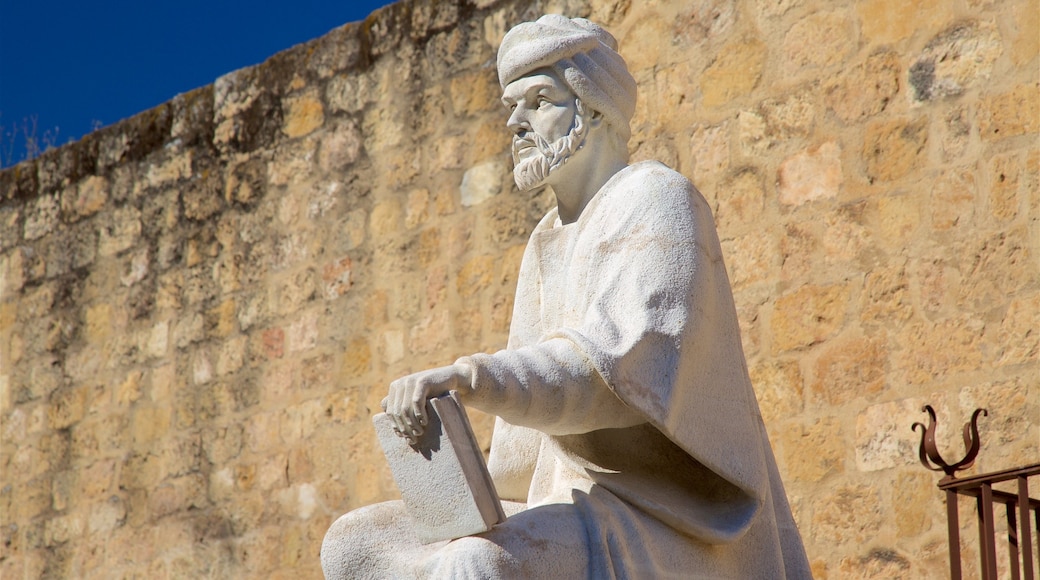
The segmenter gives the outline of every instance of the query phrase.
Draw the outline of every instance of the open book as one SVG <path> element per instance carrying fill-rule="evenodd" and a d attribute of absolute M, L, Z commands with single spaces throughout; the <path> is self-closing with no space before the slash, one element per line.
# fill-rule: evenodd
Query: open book
<path fill-rule="evenodd" d="M 372 421 L 407 510 L 414 521 L 417 535 L 423 544 L 466 536 L 490 530 L 493 526 L 504 521 L 506 517 L 465 411 L 455 391 L 427 401 L 428 424 L 423 434 L 414 445 L 395 433 L 393 422 L 385 413 L 376 414 Z"/>

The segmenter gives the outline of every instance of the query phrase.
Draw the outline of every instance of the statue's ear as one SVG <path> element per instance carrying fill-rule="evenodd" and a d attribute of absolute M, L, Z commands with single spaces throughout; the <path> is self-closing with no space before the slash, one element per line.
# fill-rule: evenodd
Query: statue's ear
<path fill-rule="evenodd" d="M 599 126 L 603 123 L 604 119 L 604 115 L 599 111 L 593 110 L 591 117 L 588 122 L 590 128 Z"/>

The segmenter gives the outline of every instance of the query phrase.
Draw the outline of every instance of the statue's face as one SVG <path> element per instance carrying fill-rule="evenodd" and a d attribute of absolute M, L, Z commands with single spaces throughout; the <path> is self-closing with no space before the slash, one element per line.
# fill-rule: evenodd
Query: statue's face
<path fill-rule="evenodd" d="M 540 69 L 507 85 L 501 101 L 511 110 L 507 125 L 514 134 L 513 141 L 514 177 L 520 190 L 529 190 L 546 182 L 553 171 L 563 165 L 584 143 L 586 132 L 581 105 L 573 92 L 549 69 Z"/>

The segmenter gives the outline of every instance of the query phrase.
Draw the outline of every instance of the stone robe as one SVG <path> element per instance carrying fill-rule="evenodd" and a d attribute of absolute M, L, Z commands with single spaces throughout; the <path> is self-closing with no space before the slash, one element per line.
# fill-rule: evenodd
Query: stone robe
<path fill-rule="evenodd" d="M 710 208 L 688 180 L 657 162 L 642 162 L 620 171 L 594 197 L 576 222 L 564 226 L 553 209 L 533 231 L 521 267 L 508 348 L 495 354 L 478 354 L 458 360 L 474 369 L 473 389 L 464 403 L 499 416 L 493 437 L 489 468 L 499 492 L 512 511 L 525 508 L 489 533 L 423 548 L 413 545 L 401 552 L 417 575 L 478 578 L 491 576 L 622 578 L 810 578 L 809 568 L 776 467 L 746 369 L 734 305 Z"/>

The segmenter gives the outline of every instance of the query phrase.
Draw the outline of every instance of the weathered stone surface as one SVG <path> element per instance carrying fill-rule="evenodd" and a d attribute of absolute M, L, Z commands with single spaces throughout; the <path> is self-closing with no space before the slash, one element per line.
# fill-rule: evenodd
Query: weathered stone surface
<path fill-rule="evenodd" d="M 946 230 L 959 225 L 968 227 L 972 224 L 978 196 L 974 169 L 955 169 L 943 173 L 934 183 L 931 194 L 932 222 L 932 227 L 937 230 Z"/>
<path fill-rule="evenodd" d="M 765 62 L 766 54 L 765 45 L 755 38 L 734 43 L 724 48 L 701 76 L 699 84 L 701 88 L 703 106 L 710 108 L 728 104 L 732 101 L 751 92 L 759 82 Z"/>
<path fill-rule="evenodd" d="M 843 325 L 848 305 L 849 291 L 845 285 L 835 285 L 825 286 L 808 285 L 778 298 L 774 306 L 771 325 L 773 337 L 773 352 L 781 352 L 815 344 L 831 336 Z"/>
<path fill-rule="evenodd" d="M 895 338 L 900 348 L 893 351 L 892 368 L 896 373 L 894 379 L 913 385 L 926 384 L 953 374 L 978 368 L 982 361 L 980 343 L 984 325 L 977 319 L 966 317 L 935 324 L 918 322 L 907 327 Z"/>
<path fill-rule="evenodd" d="M 719 184 L 714 213 L 717 226 L 720 232 L 720 237 L 726 239 L 729 232 L 743 231 L 757 225 L 763 213 L 765 204 L 765 192 L 762 182 L 762 178 L 754 168 L 745 168 L 732 175 Z"/>
<path fill-rule="evenodd" d="M 793 424 L 780 434 L 780 444 L 784 450 L 784 462 L 791 481 L 818 482 L 832 475 L 844 472 L 844 459 L 846 452 L 843 443 L 844 439 L 840 422 L 833 418 L 824 418 L 807 425 Z"/>
<path fill-rule="evenodd" d="M 1030 456 L 1035 457 L 1038 447 L 1034 434 L 1038 431 L 1032 422 L 1040 411 L 1036 386 L 1017 380 L 986 382 L 964 388 L 959 394 L 958 399 L 961 415 L 965 421 L 976 408 L 988 409 L 988 415 L 978 419 L 983 443 L 980 469 L 991 471 L 1011 468 L 1028 462 Z"/>
<path fill-rule="evenodd" d="M 816 200 L 836 197 L 843 181 L 840 147 L 834 142 L 827 142 L 802 152 L 785 160 L 780 166 L 778 177 L 779 198 L 781 203 L 789 205 L 799 205 Z"/>
<path fill-rule="evenodd" d="M 323 106 L 317 95 L 312 92 L 288 98 L 283 105 L 283 125 L 282 130 L 288 138 L 300 137 L 308 134 L 324 124 L 324 113 Z"/>
<path fill-rule="evenodd" d="M 863 151 L 867 166 L 867 176 L 872 181 L 891 181 L 903 177 L 919 164 L 925 153 L 928 137 L 926 119 L 919 119 L 914 121 L 895 120 L 868 124 Z"/>
<path fill-rule="evenodd" d="M 850 23 L 849 15 L 839 12 L 820 12 L 809 16 L 795 23 L 784 37 L 783 46 L 783 72 L 788 75 L 796 75 L 807 69 L 828 67 L 843 61 L 854 43 L 849 40 L 855 36 Z"/>
<path fill-rule="evenodd" d="M 817 545 L 833 549 L 844 546 L 858 546 L 865 542 L 873 540 L 882 525 L 884 519 L 878 490 L 866 485 L 842 485 L 812 500 L 813 510 L 810 536 Z"/>
<path fill-rule="evenodd" d="M 990 141 L 1037 132 L 1040 128 L 1040 94 L 1035 83 L 1018 85 L 1008 92 L 984 98 L 980 104 L 979 119 L 979 131 L 982 139 Z"/>
<path fill-rule="evenodd" d="M 1018 214 L 1020 202 L 1020 185 L 1023 181 L 1024 168 L 1019 157 L 1015 155 L 1002 155 L 994 158 L 991 163 L 989 174 L 990 195 L 989 202 L 990 212 L 998 221 L 1005 222 L 1012 219 Z"/>
<path fill-rule="evenodd" d="M 501 190 L 503 176 L 506 172 L 505 167 L 496 162 L 487 162 L 471 168 L 464 173 L 460 187 L 460 198 L 463 208 L 478 205 L 497 195 Z"/>
<path fill-rule="evenodd" d="M 799 412 L 804 408 L 803 397 L 803 378 L 797 363 L 788 361 L 782 362 L 771 361 L 751 367 L 749 371 L 762 414 L 767 423 L 772 423 L 789 417 Z"/>
<path fill-rule="evenodd" d="M 917 30 L 933 30 L 947 23 L 953 17 L 953 11 L 949 4 L 940 0 L 926 0 L 910 4 L 896 0 L 867 0 L 857 4 L 857 12 L 860 18 L 863 36 L 878 45 L 884 45 L 903 40 L 909 37 Z"/>
<path fill-rule="evenodd" d="M 913 90 L 913 98 L 918 101 L 927 101 L 957 95 L 989 79 L 995 62 L 1004 50 L 996 25 L 992 22 L 961 23 L 943 32 L 930 40 L 914 63 L 909 67 L 909 83 Z"/>
<path fill-rule="evenodd" d="M 882 391 L 885 385 L 885 362 L 887 353 L 882 340 L 874 338 L 848 337 L 831 341 L 816 361 L 811 388 L 812 396 L 824 399 L 828 404 L 837 407 L 843 406 L 858 398 L 863 398 L 869 400 Z"/>
<path fill-rule="evenodd" d="M 108 182 L 104 177 L 92 176 L 79 183 L 76 187 L 67 189 L 63 192 L 62 201 L 62 209 L 65 214 L 74 220 L 95 214 L 103 207 L 108 198 Z"/>
<path fill-rule="evenodd" d="M 892 549 L 875 548 L 865 555 L 859 558 L 851 557 L 843 558 L 838 569 L 842 578 L 855 579 L 886 578 L 896 579 L 912 577 L 911 559 L 906 555 Z"/>
<path fill-rule="evenodd" d="M 825 102 L 845 123 L 857 122 L 886 110 L 900 88 L 901 67 L 896 53 L 886 51 L 873 54 L 867 58 L 865 62 L 854 67 L 837 78 L 828 80 L 825 85 Z"/>

